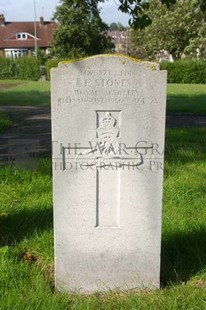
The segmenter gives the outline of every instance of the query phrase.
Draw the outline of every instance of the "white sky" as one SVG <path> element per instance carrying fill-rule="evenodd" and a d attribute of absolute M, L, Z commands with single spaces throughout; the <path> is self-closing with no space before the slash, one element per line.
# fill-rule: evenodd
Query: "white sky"
<path fill-rule="evenodd" d="M 38 21 L 40 16 L 44 16 L 44 20 L 50 20 L 52 16 L 55 11 L 55 7 L 60 4 L 58 0 L 1 0 L 0 1 L 0 13 L 4 13 L 6 21 L 34 21 L 34 1 L 35 1 L 36 5 L 36 16 Z M 102 19 L 108 24 L 115 22 L 120 22 L 124 25 L 128 25 L 128 15 L 122 13 L 118 11 L 118 6 L 119 0 L 106 0 L 105 3 L 101 4 L 102 9 L 101 14 Z"/>

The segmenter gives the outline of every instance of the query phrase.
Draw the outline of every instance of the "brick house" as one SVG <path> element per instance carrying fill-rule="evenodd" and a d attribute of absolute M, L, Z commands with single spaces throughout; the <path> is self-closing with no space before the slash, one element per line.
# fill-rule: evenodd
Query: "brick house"
<path fill-rule="evenodd" d="M 33 55 L 35 50 L 35 22 L 6 22 L 3 14 L 0 14 L 0 56 L 4 56 L 8 58 L 11 57 L 15 58 L 20 57 L 26 55 Z M 49 49 L 51 46 L 53 39 L 53 34 L 57 27 L 57 23 L 53 21 L 45 21 L 41 16 L 40 21 L 36 22 L 36 43 L 38 47 L 45 54 L 49 53 Z"/>

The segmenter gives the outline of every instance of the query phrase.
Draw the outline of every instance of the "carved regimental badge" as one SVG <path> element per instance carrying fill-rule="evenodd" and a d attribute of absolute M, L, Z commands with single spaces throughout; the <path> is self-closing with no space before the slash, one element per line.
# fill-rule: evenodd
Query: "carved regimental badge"
<path fill-rule="evenodd" d="M 100 126 L 96 129 L 97 137 L 96 142 L 99 143 L 99 147 L 97 151 L 103 155 L 113 155 L 117 153 L 119 141 L 120 128 L 117 125 L 117 121 L 111 114 L 111 112 L 106 112 L 104 116 L 100 118 Z"/>

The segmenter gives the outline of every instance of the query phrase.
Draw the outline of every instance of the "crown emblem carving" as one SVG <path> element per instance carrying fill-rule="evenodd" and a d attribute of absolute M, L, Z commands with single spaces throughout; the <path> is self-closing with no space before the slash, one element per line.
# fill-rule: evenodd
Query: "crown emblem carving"
<path fill-rule="evenodd" d="M 115 118 L 112 116 L 110 112 L 106 112 L 104 116 L 100 119 L 100 127 L 97 128 L 97 133 L 98 139 L 102 139 L 109 142 L 109 141 L 114 139 L 118 137 L 119 133 L 119 127 L 117 126 L 117 122 Z"/>
<path fill-rule="evenodd" d="M 97 137 L 97 141 L 101 150 L 101 155 L 110 155 L 114 154 L 114 153 L 118 147 L 118 141 L 119 137 L 120 129 L 117 125 L 117 121 L 111 114 L 111 112 L 106 112 L 104 116 L 100 119 L 100 126 L 96 129 Z"/>

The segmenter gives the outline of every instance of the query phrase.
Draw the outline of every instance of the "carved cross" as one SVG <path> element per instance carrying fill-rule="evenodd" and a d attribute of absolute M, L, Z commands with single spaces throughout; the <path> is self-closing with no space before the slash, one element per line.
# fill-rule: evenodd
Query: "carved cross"
<path fill-rule="evenodd" d="M 125 144 L 119 143 L 120 133 L 120 123 L 121 111 L 96 111 L 97 115 L 97 121 L 96 138 L 89 142 L 90 145 L 86 147 L 75 146 L 75 150 L 75 153 L 78 149 L 78 152 L 73 160 L 81 164 L 81 165 L 96 171 L 96 220 L 95 227 L 99 227 L 103 228 L 110 227 L 119 227 L 120 202 L 121 186 L 121 171 L 124 169 L 131 170 L 143 164 L 144 160 L 142 154 L 137 151 L 140 149 L 150 149 L 153 147 L 127 147 Z M 73 147 L 63 147 L 63 170 L 66 170 L 66 150 L 74 149 Z"/>

